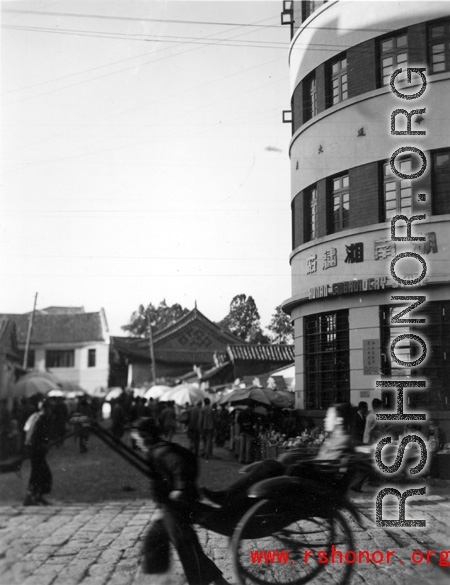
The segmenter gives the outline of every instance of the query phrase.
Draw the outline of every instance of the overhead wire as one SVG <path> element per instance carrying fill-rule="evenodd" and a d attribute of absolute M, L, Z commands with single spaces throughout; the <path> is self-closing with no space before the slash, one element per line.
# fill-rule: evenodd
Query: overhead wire
<path fill-rule="evenodd" d="M 57 88 L 53 90 L 39 94 L 31 96 L 32 97 L 39 97 L 43 95 L 64 89 L 92 81 L 111 75 L 113 75 L 134 68 L 134 66 L 129 67 L 103 75 L 104 76 L 99 76 L 90 80 L 85 80 L 66 86 L 62 88 Z M 140 63 L 140 67 L 142 65 L 151 64 L 162 59 L 169 58 L 173 57 L 173 54 L 168 56 L 163 56 L 157 59 L 154 59 L 145 63 Z M 124 113 L 129 113 L 130 111 L 134 111 L 142 107 L 147 107 L 152 104 L 149 104 L 148 103 L 143 106 L 139 106 L 135 108 L 129 109 L 124 112 L 121 112 L 116 115 L 121 115 Z M 199 50 L 199 47 L 190 48 L 182 52 L 178 52 L 175 56 L 181 55 L 189 52 Z M 269 19 L 265 19 L 256 23 L 252 23 L 257 27 L 260 26 L 260 22 L 265 22 L 263 21 Z M 188 90 L 191 91 L 200 87 L 205 84 L 201 84 Z M 223 31 L 219 34 L 226 34 L 225 33 L 229 34 L 233 29 L 231 30 Z M 26 145 L 19 148 L 24 148 L 35 145 L 36 143 Z M 16 103 L 22 101 L 25 99 L 32 99 L 30 98 L 24 98 L 21 100 L 16 100 L 15 104 Z M 240 33 L 239 35 L 235 35 L 235 37 L 240 36 L 247 33 Z M 101 121 L 105 121 L 111 117 L 109 116 Z M 20 168 L 27 168 L 31 165 L 27 165 Z M 205 39 L 209 39 L 212 35 L 208 35 Z M 58 137 L 54 135 L 50 138 L 53 139 Z M 83 127 L 88 127 L 92 124 L 88 124 Z M 242 69 L 240 69 L 239 73 L 242 73 Z M 255 66 L 258 67 L 262 65 L 260 64 Z M 160 51 L 164 51 L 167 49 L 163 49 Z M 129 58 L 126 60 L 133 59 L 134 58 Z M 38 141 L 39 144 L 43 141 Z M 211 41 L 210 44 L 214 44 Z M 219 78 L 223 80 L 223 77 Z M 167 95 L 166 97 L 163 99 L 167 99 Z M 89 154 L 95 154 L 94 152 Z M 75 155 L 77 157 L 81 155 Z M 19 168 L 14 170 L 20 170 Z M 237 28 L 240 29 L 239 25 Z M 104 151 L 109 150 L 108 148 Z M 118 62 L 123 62 L 122 60 Z M 101 67 L 106 67 L 105 65 Z M 209 85 L 209 82 L 206 84 Z M 213 33 L 218 34 L 220 33 Z M 155 53 L 150 53 L 153 54 Z M 272 59 L 275 60 L 277 59 Z M 235 74 L 230 74 L 233 75 Z"/>
<path fill-rule="evenodd" d="M 167 19 L 160 19 L 141 17 L 118 16 L 91 14 L 69 13 L 64 13 L 48 11 L 21 10 L 13 9 L 4 9 L 3 13 L 31 14 L 45 16 L 53 16 L 75 18 L 88 18 L 106 20 L 128 21 L 141 22 L 153 22 L 177 24 L 182 24 L 224 26 L 247 27 L 276 28 L 280 28 L 284 26 L 280 24 L 274 25 L 260 25 L 253 23 L 231 23 L 220 21 L 205 21 L 189 20 Z M 395 29 L 381 28 L 368 28 L 366 27 L 348 28 L 340 26 L 316 26 L 308 24 L 308 30 L 329 30 L 350 31 L 376 32 L 385 33 L 390 32 Z"/>

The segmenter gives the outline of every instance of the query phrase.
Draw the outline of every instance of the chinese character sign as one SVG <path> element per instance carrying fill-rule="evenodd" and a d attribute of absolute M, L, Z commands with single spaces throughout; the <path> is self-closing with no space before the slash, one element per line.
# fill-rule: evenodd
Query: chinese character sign
<path fill-rule="evenodd" d="M 369 340 L 363 340 L 363 371 L 364 375 L 379 375 L 381 366 L 380 351 L 380 341 L 377 339 L 371 339 Z"/>

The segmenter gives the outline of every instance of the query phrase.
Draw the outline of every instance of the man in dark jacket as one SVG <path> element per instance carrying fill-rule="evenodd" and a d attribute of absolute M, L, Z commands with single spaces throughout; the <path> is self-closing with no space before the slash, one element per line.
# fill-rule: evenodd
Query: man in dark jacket
<path fill-rule="evenodd" d="M 29 455 L 31 464 L 31 472 L 24 505 L 48 505 L 49 503 L 43 496 L 50 493 L 52 485 L 52 474 L 46 459 L 49 444 L 51 437 L 52 428 L 51 405 L 47 400 L 41 400 L 38 404 L 38 410 L 29 417 L 25 424 L 24 429 L 26 433 L 25 444 L 25 448 Z"/>
<path fill-rule="evenodd" d="M 150 466 L 153 497 L 159 504 L 159 508 L 152 521 L 145 538 L 143 553 L 143 572 L 152 574 L 165 572 L 169 565 L 169 554 L 168 539 L 177 550 L 189 585 L 228 585 L 218 567 L 206 555 L 202 549 L 195 531 L 192 526 L 192 519 L 190 512 L 199 499 L 197 484 L 198 474 L 198 460 L 194 453 L 177 444 L 164 441 L 160 438 L 160 431 L 152 418 L 140 420 L 137 426 L 137 432 L 132 435 L 141 449 L 147 452 Z"/>

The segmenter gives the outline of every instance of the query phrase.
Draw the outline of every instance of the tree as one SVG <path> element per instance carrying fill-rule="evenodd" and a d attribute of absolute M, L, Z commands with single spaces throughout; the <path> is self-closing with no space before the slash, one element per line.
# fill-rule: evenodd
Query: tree
<path fill-rule="evenodd" d="M 148 337 L 148 319 L 150 315 L 153 333 L 160 331 L 178 320 L 190 311 L 177 303 L 169 307 L 164 299 L 157 308 L 151 303 L 145 308 L 141 303 L 137 311 L 133 312 L 130 318 L 130 322 L 126 325 L 122 326 L 123 330 L 136 337 Z"/>
<path fill-rule="evenodd" d="M 273 338 L 273 342 L 284 344 L 289 344 L 293 343 L 294 333 L 294 329 L 290 318 L 282 309 L 281 304 L 275 308 L 275 312 L 272 316 L 271 321 L 267 328 L 272 334 Z"/>
<path fill-rule="evenodd" d="M 234 296 L 230 304 L 230 309 L 228 314 L 218 325 L 244 341 L 252 343 L 269 343 L 269 338 L 263 333 L 260 323 L 260 316 L 254 300 L 251 296 L 247 297 L 244 293 Z"/>

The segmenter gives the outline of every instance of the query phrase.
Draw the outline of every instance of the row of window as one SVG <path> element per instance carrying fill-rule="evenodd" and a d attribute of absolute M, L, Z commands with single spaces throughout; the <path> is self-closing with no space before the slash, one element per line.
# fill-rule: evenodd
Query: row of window
<path fill-rule="evenodd" d="M 45 354 L 45 368 L 73 368 L 75 364 L 75 350 L 47 350 Z M 96 349 L 89 349 L 87 357 L 87 367 L 96 367 Z M 33 368 L 35 365 L 35 354 L 34 350 L 29 350 L 27 358 L 27 368 Z M 21 360 L 23 363 L 24 352 L 22 352 Z"/>
<path fill-rule="evenodd" d="M 408 64 L 408 35 L 406 31 L 402 31 L 388 37 L 384 37 L 376 41 L 376 59 L 378 70 L 377 88 L 389 85 L 391 76 L 394 71 L 401 68 L 403 72 L 398 76 L 396 84 L 406 79 L 406 71 Z M 347 51 L 328 61 L 325 65 L 325 99 L 324 107 L 329 108 L 349 98 L 349 75 L 353 75 L 356 81 L 360 75 L 360 71 L 348 67 Z M 428 53 L 426 59 L 428 66 L 428 74 L 435 74 L 450 71 L 450 19 L 429 24 L 427 30 L 427 47 Z M 293 102 L 299 97 L 302 101 L 303 118 L 302 123 L 306 122 L 319 113 L 318 81 L 315 70 L 303 80 L 302 91 L 298 97 L 294 92 Z M 297 111 L 296 104 L 292 103 L 293 112 Z M 293 120 L 294 131 L 299 127 Z"/>
<path fill-rule="evenodd" d="M 446 302 L 429 302 L 416 311 L 418 316 L 427 319 L 425 324 L 416 325 L 392 324 L 392 316 L 399 313 L 400 308 L 391 306 L 380 307 L 380 339 L 379 374 L 383 376 L 423 379 L 427 381 L 427 390 L 407 392 L 407 403 L 410 408 L 441 410 L 450 410 L 450 360 L 446 360 L 450 353 L 450 330 L 448 321 L 450 317 L 450 302 Z M 304 318 L 305 406 L 307 410 L 324 409 L 335 403 L 350 401 L 349 310 L 343 310 L 310 315 Z M 425 339 L 430 350 L 420 366 L 411 369 L 400 366 L 390 357 L 390 345 L 400 334 L 417 334 Z M 395 344 L 395 353 L 399 360 L 408 362 L 419 356 L 422 350 L 409 337 Z M 385 407 L 394 408 L 396 403 L 391 392 L 386 392 L 383 397 Z"/>
<path fill-rule="evenodd" d="M 387 221 L 399 213 L 410 217 L 412 213 L 413 197 L 412 180 L 400 178 L 393 173 L 389 162 L 379 163 L 381 177 L 379 182 L 380 202 L 377 217 L 368 218 L 368 224 Z M 352 228 L 350 213 L 353 200 L 362 198 L 365 194 L 353 189 L 348 172 L 339 175 L 326 180 L 326 208 L 327 220 L 326 233 L 330 234 Z M 431 188 L 431 209 L 433 214 L 437 215 L 450 213 L 450 148 L 431 152 L 432 175 Z M 301 243 L 307 242 L 325 234 L 319 234 L 319 206 L 318 187 L 316 183 L 303 191 L 303 242 L 298 242 L 295 231 L 295 225 L 298 220 L 297 213 L 297 207 L 293 205 L 293 223 L 294 227 L 293 242 L 294 248 Z M 413 162 L 409 156 L 396 160 L 396 167 L 402 174 L 409 174 L 413 171 L 412 166 Z"/>

